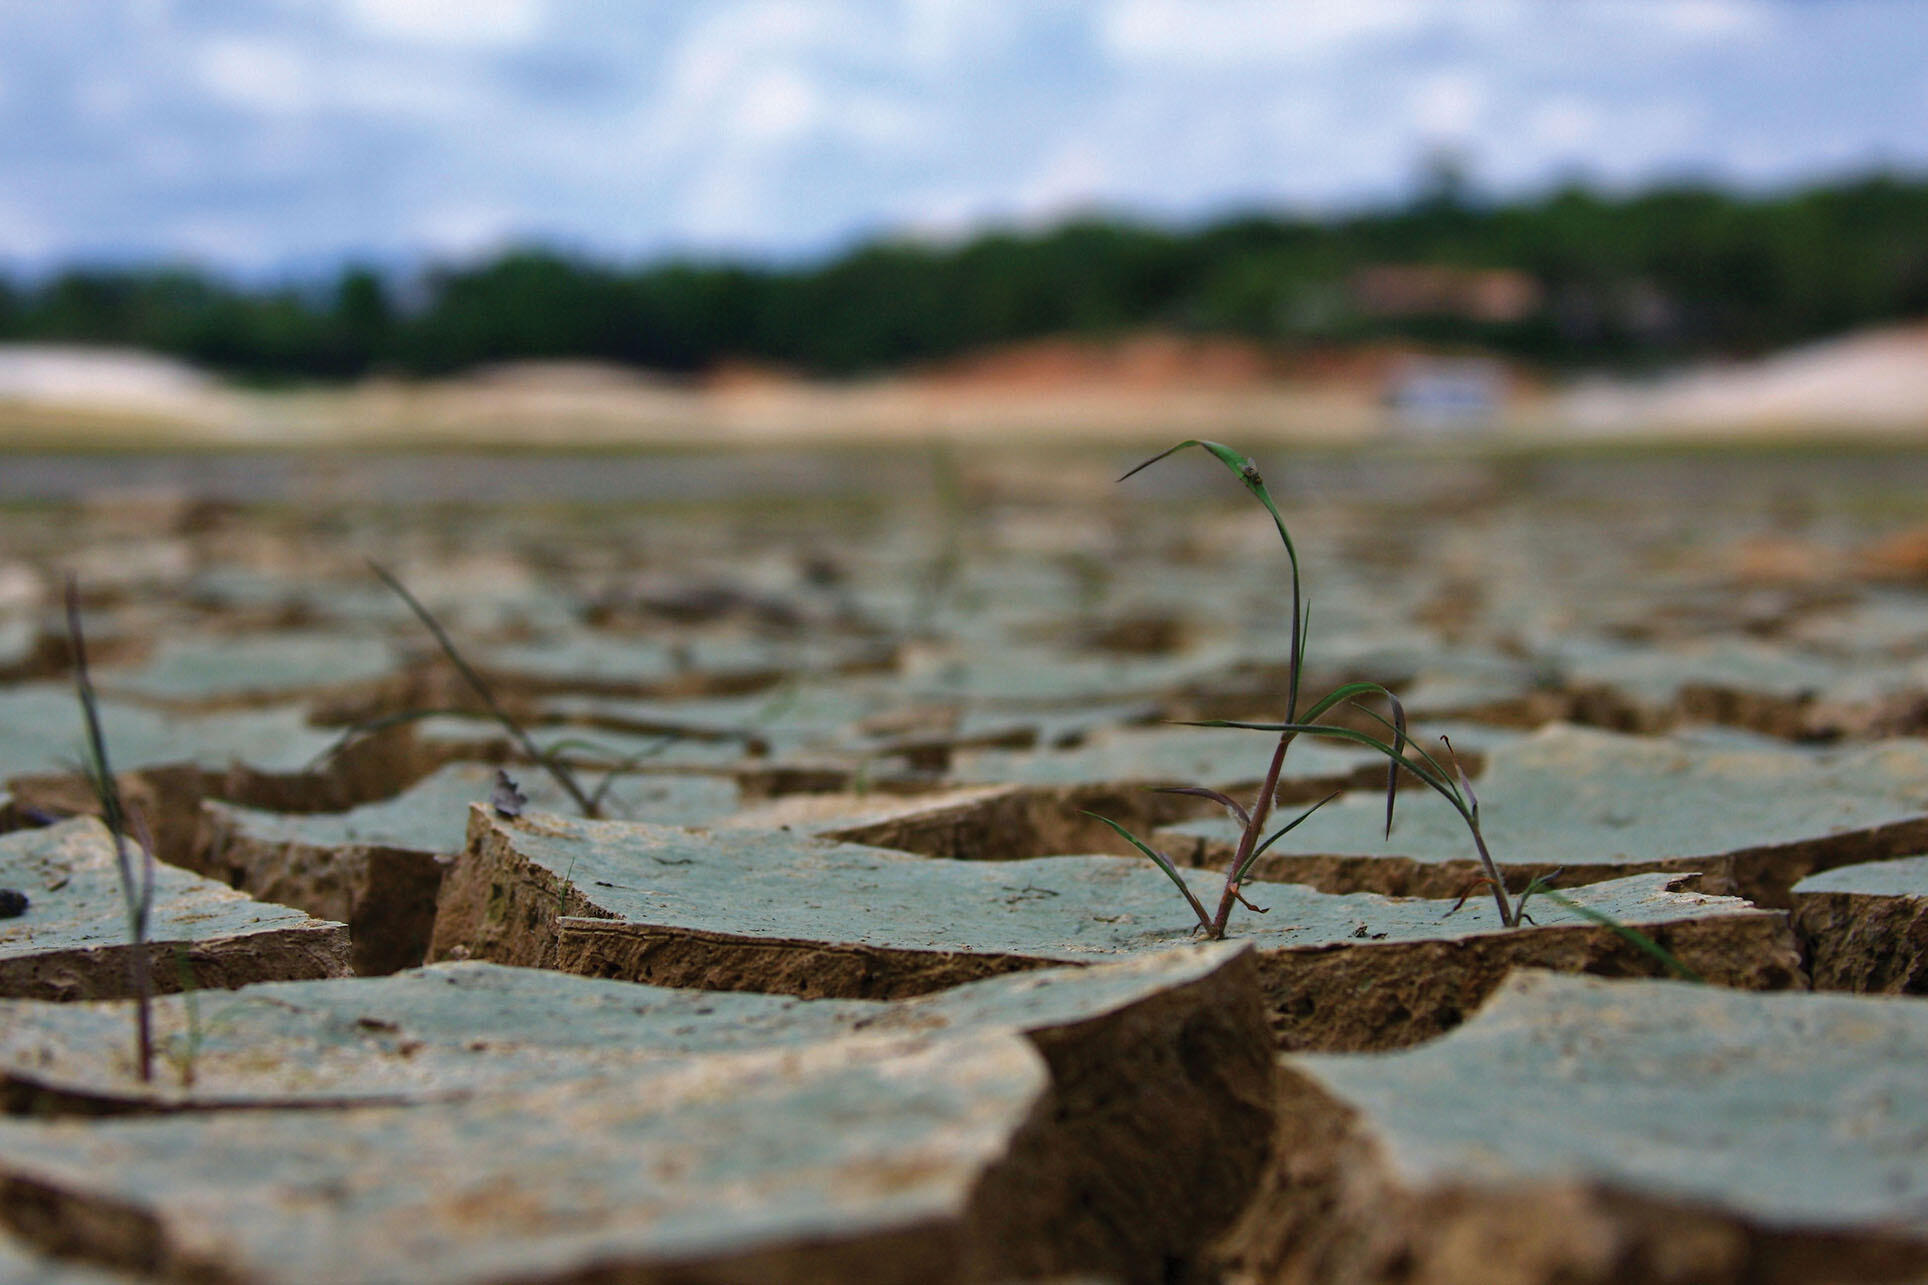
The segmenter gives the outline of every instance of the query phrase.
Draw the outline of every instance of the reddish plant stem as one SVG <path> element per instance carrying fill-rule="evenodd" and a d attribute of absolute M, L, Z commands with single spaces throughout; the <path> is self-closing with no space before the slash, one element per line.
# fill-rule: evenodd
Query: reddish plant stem
<path fill-rule="evenodd" d="M 1472 820 L 1469 825 L 1478 853 L 1487 873 L 1502 922 L 1503 927 L 1518 927 L 1519 920 L 1510 902 L 1503 878 L 1485 843 L 1477 820 Z"/>
<path fill-rule="evenodd" d="M 1259 841 L 1270 814 L 1287 751 L 1296 733 L 1287 732 L 1282 734 L 1276 747 L 1258 797 L 1250 812 L 1250 819 L 1242 834 L 1227 875 L 1225 887 L 1208 936 L 1215 940 L 1223 939 L 1231 910 L 1237 899 L 1240 884 L 1239 874 Z"/>

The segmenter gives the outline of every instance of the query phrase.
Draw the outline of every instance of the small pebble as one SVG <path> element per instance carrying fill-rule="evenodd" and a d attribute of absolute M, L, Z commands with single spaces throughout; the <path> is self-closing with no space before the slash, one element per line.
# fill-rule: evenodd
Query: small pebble
<path fill-rule="evenodd" d="M 30 904 L 29 899 L 25 893 L 14 889 L 0 888 L 0 919 L 14 918 L 24 914 Z"/>

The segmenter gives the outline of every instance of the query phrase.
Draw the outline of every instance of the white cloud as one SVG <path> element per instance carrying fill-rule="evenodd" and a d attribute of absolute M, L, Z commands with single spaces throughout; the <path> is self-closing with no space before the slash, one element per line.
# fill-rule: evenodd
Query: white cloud
<path fill-rule="evenodd" d="M 1028 23 L 1050 17 L 1055 6 L 1035 0 L 909 0 L 901 6 L 900 35 L 895 52 L 907 66 L 927 74 L 948 69 L 968 70 L 971 63 L 981 64 L 1019 45 Z"/>
<path fill-rule="evenodd" d="M 271 267 L 280 246 L 273 231 L 258 221 L 219 215 L 196 215 L 174 221 L 164 229 L 164 241 L 170 251 L 198 262 L 256 269 Z"/>
<path fill-rule="evenodd" d="M 22 207 L 6 202 L 0 202 L 0 262 L 10 259 L 28 260 L 42 258 L 58 249 L 55 235 L 46 220 Z"/>
<path fill-rule="evenodd" d="M 1448 71 L 1430 75 L 1413 92 L 1410 102 L 1412 120 L 1419 133 L 1430 139 L 1445 141 L 1462 140 L 1474 133 L 1481 124 L 1487 110 L 1489 91 L 1484 79 L 1466 71 Z"/>
<path fill-rule="evenodd" d="M 492 111 L 493 99 L 463 67 L 439 63 L 428 66 L 403 58 L 377 56 L 345 58 L 333 69 L 325 91 L 330 105 L 349 112 L 392 122 L 399 119 L 471 128 Z"/>
<path fill-rule="evenodd" d="M 1665 4 L 1654 6 L 1636 3 L 1624 8 L 1637 11 L 1640 17 L 1655 23 L 1660 30 L 1692 40 L 1718 41 L 1766 35 L 1774 26 L 1774 13 L 1760 0 L 1670 0 Z"/>
<path fill-rule="evenodd" d="M 1600 110 L 1589 101 L 1572 95 L 1558 95 L 1539 104 L 1530 111 L 1526 120 L 1527 134 L 1533 141 L 1554 152 L 1571 152 L 1592 143 L 1600 134 L 1603 121 Z"/>
<path fill-rule="evenodd" d="M 860 144 L 883 151 L 899 151 L 922 148 L 935 139 L 941 127 L 936 115 L 923 105 L 897 95 L 882 93 L 854 93 L 832 97 L 831 115 L 835 132 Z"/>
<path fill-rule="evenodd" d="M 174 133 L 150 133 L 141 136 L 132 157 L 133 165 L 142 176 L 169 183 L 206 176 L 217 168 L 207 157 L 208 150 L 200 140 Z"/>
<path fill-rule="evenodd" d="M 435 206 L 413 221 L 411 231 L 415 240 L 437 259 L 462 261 L 480 258 L 513 242 L 518 230 L 518 217 L 515 211 L 503 205 L 483 202 L 454 202 Z"/>
<path fill-rule="evenodd" d="M 1586 147 L 1600 136 L 1602 117 L 1593 102 L 1571 95 L 1559 95 L 1542 102 L 1527 114 L 1527 137 L 1554 152 L 1568 152 Z"/>
<path fill-rule="evenodd" d="M 792 142 L 811 133 L 819 122 L 823 96 L 816 83 L 794 66 L 777 66 L 759 73 L 732 95 L 731 128 L 737 140 L 756 146 L 773 146 Z"/>
<path fill-rule="evenodd" d="M 591 252 L 654 253 L 677 245 L 810 253 L 886 221 L 948 236 L 990 220 L 1039 222 L 1099 204 L 1174 218 L 1283 201 L 1333 208 L 1400 196 L 1428 143 L 1455 146 L 1496 193 L 1529 189 L 1577 169 L 1622 186 L 1691 171 L 1789 178 L 1859 155 L 1928 164 L 1928 83 L 1906 53 L 1928 38 L 1928 5 L 1821 5 L 1799 0 L 657 0 L 643 6 L 584 0 L 275 0 L 248 6 L 117 0 L 108 22 L 83 5 L 0 5 L 0 71 L 13 124 L 30 103 L 35 128 L 0 131 L 0 173 L 7 177 L 0 249 L 89 247 L 130 254 L 179 234 L 203 253 L 311 256 L 336 245 L 481 254 L 508 237 L 552 230 Z M 1803 101 L 1787 102 L 1787 73 L 1798 53 Z M 170 223 L 192 201 L 199 227 Z"/>
<path fill-rule="evenodd" d="M 685 239 L 700 246 L 729 247 L 752 243 L 767 233 L 769 216 L 775 203 L 768 198 L 766 168 L 740 155 L 719 158 L 691 177 L 677 206 L 676 227 Z"/>
<path fill-rule="evenodd" d="M 203 45 L 195 62 L 202 86 L 215 97 L 239 108 L 267 114 L 296 114 L 310 110 L 314 105 L 315 77 L 307 60 L 284 42 L 267 38 L 230 36 L 214 38 Z"/>
<path fill-rule="evenodd" d="M 687 174 L 722 193 L 737 193 L 746 185 L 739 178 L 700 180 L 712 166 L 751 163 L 738 153 L 754 152 L 765 167 L 771 155 L 821 140 L 852 146 L 862 154 L 900 152 L 929 145 L 938 129 L 938 115 L 918 98 L 931 87 L 909 68 L 914 55 L 878 37 L 870 20 L 855 6 L 798 3 L 793 0 L 759 0 L 706 11 L 675 45 L 647 110 L 625 127 L 632 148 L 668 173 Z M 718 209 L 739 199 L 711 196 L 696 203 Z"/>
<path fill-rule="evenodd" d="M 98 72 L 84 76 L 73 88 L 74 106 L 83 118 L 105 123 L 117 123 L 127 120 L 137 105 L 140 95 L 133 82 L 125 75 L 108 72 Z"/>
<path fill-rule="evenodd" d="M 1203 67 L 1262 64 L 1281 60 L 1306 61 L 1325 56 L 1361 41 L 1411 35 L 1436 19 L 1440 7 L 1415 0 L 1224 0 L 1113 0 L 1098 19 L 1101 45 L 1123 61 L 1139 64 L 1173 64 Z"/>
<path fill-rule="evenodd" d="M 1042 225 L 1089 208 L 1101 202 L 1115 187 L 1116 174 L 1107 157 L 1096 147 L 1080 141 L 1073 141 L 1052 152 L 1016 189 L 1009 204 L 1022 223 Z"/>
<path fill-rule="evenodd" d="M 543 0 L 342 0 L 342 10 L 349 23 L 368 36 L 445 46 L 500 47 L 527 43 L 542 33 L 547 15 Z"/>

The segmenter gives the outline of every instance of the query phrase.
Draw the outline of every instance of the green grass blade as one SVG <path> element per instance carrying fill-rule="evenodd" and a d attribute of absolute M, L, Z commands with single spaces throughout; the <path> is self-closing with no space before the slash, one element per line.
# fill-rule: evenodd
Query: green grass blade
<path fill-rule="evenodd" d="M 1229 811 L 1242 826 L 1249 826 L 1251 822 L 1250 815 L 1242 804 L 1222 792 L 1204 787 L 1155 787 L 1152 792 L 1157 793 L 1201 797 L 1218 803 Z"/>
<path fill-rule="evenodd" d="M 1229 446 L 1204 439 L 1188 439 L 1138 464 L 1121 476 L 1119 482 L 1188 447 L 1197 446 L 1217 458 L 1263 506 L 1271 517 L 1287 553 L 1291 569 L 1292 589 L 1288 707 L 1288 717 L 1297 718 L 1297 705 L 1304 658 L 1305 630 L 1300 568 L 1295 546 L 1281 512 L 1266 487 L 1263 478 L 1254 461 Z"/>
<path fill-rule="evenodd" d="M 548 769 L 561 762 L 561 756 L 566 752 L 579 751 L 598 757 L 598 763 L 615 763 L 620 771 L 661 753 L 669 746 L 682 738 L 669 734 L 634 754 L 624 755 L 612 747 L 589 738 L 581 737 L 559 738 L 540 751 L 536 762 Z"/>
<path fill-rule="evenodd" d="M 1103 823 L 1154 863 L 1173 883 L 1182 893 L 1201 924 L 1209 934 L 1212 929 L 1212 921 L 1205 909 L 1169 859 L 1146 844 L 1119 823 L 1094 812 L 1084 810 L 1083 814 Z"/>
<path fill-rule="evenodd" d="M 606 773 L 591 795 L 591 802 L 600 810 L 614 784 L 639 763 L 662 752 L 667 746 L 680 738 L 669 736 L 616 762 Z M 555 752 L 556 746 L 551 746 L 550 753 Z M 628 815 L 626 807 L 623 814 Z"/>
<path fill-rule="evenodd" d="M 1394 733 L 1392 761 L 1388 763 L 1385 835 L 1389 839 L 1392 827 L 1400 767 L 1404 760 L 1404 752 L 1409 740 L 1405 710 L 1397 696 L 1381 684 L 1368 681 L 1359 681 L 1342 686 L 1323 698 L 1302 716 L 1302 721 L 1309 723 L 1342 702 L 1349 702 L 1356 708 L 1374 717 Z M 1369 695 L 1383 698 L 1394 713 L 1389 721 L 1360 703 L 1360 697 Z"/>
<path fill-rule="evenodd" d="M 1319 810 L 1342 794 L 1342 791 L 1335 791 L 1306 809 L 1290 822 L 1273 832 L 1257 847 L 1237 873 L 1235 882 L 1243 882 L 1251 867 L 1262 854 L 1278 840 L 1295 829 Z"/>
<path fill-rule="evenodd" d="M 1423 744 L 1408 735 L 1405 744 L 1406 750 L 1415 755 L 1443 780 L 1451 780 L 1453 775 Z M 1387 729 L 1396 733 L 1398 729 L 1395 723 L 1369 706 L 1354 701 L 1353 708 Z"/>
<path fill-rule="evenodd" d="M 1172 725 L 1228 728 L 1276 733 L 1292 733 L 1359 744 L 1397 762 L 1430 788 L 1444 797 L 1464 816 L 1467 812 L 1465 800 L 1451 781 L 1423 764 L 1397 754 L 1390 744 L 1366 732 L 1325 724 L 1287 723 L 1264 723 L 1236 720 L 1180 720 Z"/>
<path fill-rule="evenodd" d="M 1403 705 L 1388 692 L 1387 698 L 1393 711 L 1395 727 L 1394 752 L 1388 767 L 1386 814 L 1384 833 L 1385 837 L 1389 842 L 1393 821 L 1399 769 L 1404 760 L 1404 752 L 1408 742 L 1407 721 Z"/>
<path fill-rule="evenodd" d="M 321 751 L 304 766 L 304 771 L 314 771 L 343 752 L 357 740 L 392 727 L 441 716 L 468 717 L 473 716 L 474 710 L 454 707 L 408 710 L 357 722 L 344 729 L 335 741 Z"/>
<path fill-rule="evenodd" d="M 1445 744 L 1455 775 L 1459 789 L 1463 792 L 1470 810 L 1469 815 L 1476 822 L 1479 814 L 1479 804 L 1477 796 L 1469 779 L 1452 746 L 1449 738 L 1443 735 L 1439 739 Z"/>
<path fill-rule="evenodd" d="M 1649 936 L 1603 912 L 1578 902 L 1548 888 L 1541 888 L 1540 895 L 1600 926 L 1608 929 L 1682 979 L 1706 985 L 1705 978 Z"/>

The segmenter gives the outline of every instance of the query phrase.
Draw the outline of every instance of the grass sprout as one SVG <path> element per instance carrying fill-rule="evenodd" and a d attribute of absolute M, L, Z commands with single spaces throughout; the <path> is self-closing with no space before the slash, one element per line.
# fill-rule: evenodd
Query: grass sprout
<path fill-rule="evenodd" d="M 961 474 L 951 448 L 941 439 L 934 439 L 930 446 L 930 471 L 940 530 L 939 541 L 919 579 L 905 632 L 912 637 L 929 636 L 944 602 L 952 594 L 964 563 L 965 531 L 969 507 Z"/>
<path fill-rule="evenodd" d="M 521 724 L 502 706 L 486 682 L 462 655 L 447 631 L 399 579 L 379 563 L 371 559 L 368 564 L 373 572 L 406 603 L 435 639 L 458 672 L 496 720 L 530 759 L 546 770 L 577 806 L 585 818 L 600 817 L 601 790 L 594 796 L 583 789 L 552 747 L 548 753 L 541 750 Z"/>
<path fill-rule="evenodd" d="M 1280 828 L 1269 830 L 1287 753 L 1298 736 L 1350 742 L 1379 754 L 1387 760 L 1385 831 L 1390 836 L 1401 774 L 1411 775 L 1446 800 L 1465 822 L 1504 926 L 1519 927 L 1524 903 L 1514 903 L 1483 836 L 1478 799 L 1449 742 L 1443 736 L 1445 763 L 1410 739 L 1404 708 L 1396 696 L 1381 684 L 1365 681 L 1346 683 L 1301 709 L 1309 614 L 1298 554 L 1287 525 L 1255 462 L 1227 445 L 1190 438 L 1138 464 L 1119 478 L 1120 482 L 1191 446 L 1203 449 L 1234 474 L 1271 517 L 1290 565 L 1291 605 L 1285 720 L 1271 723 L 1230 720 L 1199 721 L 1188 725 L 1264 731 L 1277 737 L 1259 792 L 1249 807 L 1215 790 L 1181 786 L 1167 791 L 1218 801 L 1240 827 L 1240 836 L 1216 906 L 1209 911 L 1184 882 L 1169 859 L 1108 818 L 1098 817 L 1156 864 L 1180 887 L 1207 938 L 1223 939 L 1233 906 L 1247 903 L 1241 890 L 1259 856 L 1334 797 L 1319 801 Z M 1382 729 L 1376 732 L 1320 721 L 1336 710 L 1362 713 Z"/>
<path fill-rule="evenodd" d="M 437 717 L 468 717 L 473 711 L 460 707 L 414 709 L 391 713 L 356 722 L 344 728 L 334 741 L 324 748 L 305 764 L 304 770 L 311 772 L 323 769 L 353 745 L 365 738 L 389 729 Z"/>
<path fill-rule="evenodd" d="M 1599 926 L 1607 929 L 1636 949 L 1654 959 L 1672 974 L 1682 980 L 1705 984 L 1704 977 L 1648 935 L 1608 914 L 1546 887 L 1541 879 L 1535 879 L 1528 889 Z"/>
<path fill-rule="evenodd" d="M 173 1037 L 163 1045 L 162 1054 L 175 1068 L 181 1089 L 191 1089 L 195 1086 L 198 1057 L 204 1045 L 207 1032 L 201 1019 L 199 1004 L 199 989 L 186 947 L 175 946 L 174 959 L 185 1020 L 185 1031 Z"/>
<path fill-rule="evenodd" d="M 151 1082 L 154 1050 L 151 1011 L 152 987 L 147 942 L 154 897 L 155 867 L 154 846 L 142 815 L 126 808 L 112 769 L 87 662 L 77 577 L 68 576 L 65 603 L 76 686 L 86 728 L 86 772 L 114 846 L 117 872 L 127 918 L 130 949 L 128 958 L 129 986 L 135 998 L 136 1062 L 140 1080 Z M 138 861 L 130 850 L 130 823 L 138 836 L 132 844 L 140 853 Z"/>

